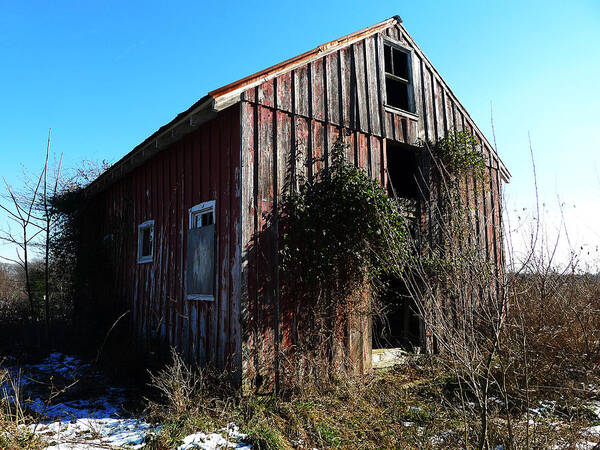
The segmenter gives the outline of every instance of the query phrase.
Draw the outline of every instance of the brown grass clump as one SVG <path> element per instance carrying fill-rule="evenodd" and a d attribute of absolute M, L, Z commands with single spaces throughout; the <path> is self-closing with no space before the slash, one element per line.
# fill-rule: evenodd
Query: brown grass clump
<path fill-rule="evenodd" d="M 5 449 L 40 449 L 44 447 L 42 440 L 28 429 L 25 425 L 31 422 L 23 405 L 23 399 L 21 393 L 21 384 L 20 374 L 14 376 L 7 370 L 2 367 L 2 362 L 0 359 L 0 448 Z"/>
<path fill-rule="evenodd" d="M 453 374 L 445 370 L 436 357 L 412 356 L 396 368 L 358 377 L 342 376 L 327 381 L 307 382 L 302 389 L 297 388 L 280 396 L 252 394 L 244 395 L 227 385 L 225 378 L 202 372 L 194 374 L 178 359 L 174 359 L 174 366 L 163 370 L 152 379 L 169 389 L 160 389 L 164 395 L 150 404 L 148 411 L 153 419 L 163 424 L 163 431 L 149 443 L 149 448 L 166 449 L 178 445 L 185 436 L 199 431 L 208 432 L 219 430 L 233 421 L 248 436 L 242 440 L 258 449 L 323 448 L 475 448 L 478 443 L 478 415 L 470 408 L 463 409 L 457 379 Z M 508 430 L 505 412 L 499 402 L 493 402 L 489 415 L 489 445 L 519 448 L 570 447 L 581 441 L 583 429 L 590 426 L 591 417 L 573 415 L 568 420 L 557 411 L 550 411 L 544 416 L 527 417 L 516 413 Z M 181 399 L 183 393 L 189 396 L 187 400 Z"/>

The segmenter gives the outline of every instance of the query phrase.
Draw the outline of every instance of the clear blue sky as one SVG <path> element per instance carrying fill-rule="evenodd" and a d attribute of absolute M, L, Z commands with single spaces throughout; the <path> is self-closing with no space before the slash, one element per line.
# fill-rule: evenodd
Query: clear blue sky
<path fill-rule="evenodd" d="M 52 150 L 64 153 L 66 166 L 73 166 L 83 159 L 116 161 L 155 130 L 211 90 L 338 37 L 397 14 L 491 141 L 490 101 L 494 111 L 496 135 L 500 154 L 514 176 L 507 190 L 510 208 L 531 207 L 533 195 L 527 133 L 531 131 L 541 191 L 553 215 L 558 193 L 570 209 L 577 231 L 587 243 L 600 239 L 598 203 L 600 188 L 600 117 L 600 4 L 599 0 L 557 1 L 356 1 L 253 2 L 57 1 L 0 1 L 0 51 L 2 66 L 0 73 L 0 153 L 3 157 L 0 174 L 17 185 L 21 165 L 34 170 L 41 162 L 49 126 L 53 129 Z"/>

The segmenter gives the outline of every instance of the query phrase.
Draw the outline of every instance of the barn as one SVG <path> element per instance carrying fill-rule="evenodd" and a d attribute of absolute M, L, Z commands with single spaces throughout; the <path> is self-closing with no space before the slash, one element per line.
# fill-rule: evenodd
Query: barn
<path fill-rule="evenodd" d="M 468 183 L 474 197 L 473 207 L 478 216 L 477 229 L 491 259 L 502 265 L 501 228 L 501 190 L 511 176 L 491 145 L 426 56 L 405 29 L 397 16 L 333 41 L 209 93 L 142 142 L 87 187 L 82 241 L 95 244 L 95 250 L 86 252 L 95 268 L 86 283 L 85 301 L 95 305 L 115 301 L 130 310 L 131 325 L 140 342 L 148 348 L 176 348 L 190 361 L 227 370 L 239 381 L 252 362 L 247 360 L 252 348 L 260 345 L 266 353 L 278 346 L 285 317 L 261 317 L 262 305 L 277 305 L 280 287 L 276 282 L 275 246 L 266 246 L 258 256 L 248 252 L 255 235 L 266 231 L 265 215 L 276 208 L 282 192 L 286 159 L 298 148 L 306 158 L 306 176 L 310 178 L 328 156 L 334 142 L 340 137 L 348 144 L 350 160 L 384 185 L 390 177 L 409 179 L 414 166 L 412 154 L 424 141 L 435 141 L 453 129 L 472 133 L 486 159 L 490 184 L 476 189 Z M 348 337 L 357 373 L 370 370 L 373 342 L 367 319 Z M 257 371 L 267 374 L 274 370 L 267 357 Z"/>

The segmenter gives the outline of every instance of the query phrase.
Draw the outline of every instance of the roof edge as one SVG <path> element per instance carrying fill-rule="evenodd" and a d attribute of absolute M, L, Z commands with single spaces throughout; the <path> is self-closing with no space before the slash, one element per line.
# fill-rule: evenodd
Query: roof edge
<path fill-rule="evenodd" d="M 258 72 L 209 92 L 185 111 L 179 114 L 172 120 L 161 127 L 114 164 L 89 185 L 85 189 L 87 195 L 93 195 L 101 191 L 124 175 L 142 164 L 182 135 L 182 133 L 172 133 L 177 128 L 187 128 L 189 132 L 214 117 L 220 111 L 237 102 L 242 91 L 259 84 L 303 64 L 319 55 L 323 56 L 334 51 L 338 48 L 352 43 L 384 29 L 394 22 L 402 23 L 400 16 L 396 15 L 378 23 L 328 42 L 308 51 Z M 194 120 L 194 116 L 201 116 Z"/>
<path fill-rule="evenodd" d="M 397 15 L 390 18 L 363 29 L 328 42 L 301 54 L 269 67 L 263 70 L 209 92 L 208 95 L 212 96 L 216 99 L 236 93 L 262 83 L 281 74 L 305 63 L 318 56 L 324 56 L 343 46 L 349 45 L 356 41 L 363 39 L 384 29 L 394 22 L 402 23 L 402 19 Z"/>
<path fill-rule="evenodd" d="M 207 94 L 186 110 L 164 125 L 125 155 L 97 178 L 84 189 L 86 195 L 93 196 L 126 174 L 134 170 L 163 149 L 217 115 L 218 111 L 215 107 L 215 99 Z"/>

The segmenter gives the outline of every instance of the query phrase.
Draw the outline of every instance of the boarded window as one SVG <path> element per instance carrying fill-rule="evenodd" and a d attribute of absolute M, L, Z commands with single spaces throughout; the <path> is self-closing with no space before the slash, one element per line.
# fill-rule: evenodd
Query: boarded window
<path fill-rule="evenodd" d="M 215 222 L 215 201 L 210 201 L 195 206 L 189 210 L 189 229 L 187 243 L 186 274 L 186 299 L 191 300 L 214 300 L 215 288 L 215 239 L 216 235 Z"/>
<path fill-rule="evenodd" d="M 150 220 L 143 223 L 138 226 L 138 263 L 145 263 L 153 261 L 154 237 L 154 221 Z"/>
<path fill-rule="evenodd" d="M 410 65 L 410 53 L 407 51 L 386 43 L 384 47 L 385 80 L 386 94 L 386 105 L 410 112 L 414 112 L 412 88 L 412 77 Z"/>

